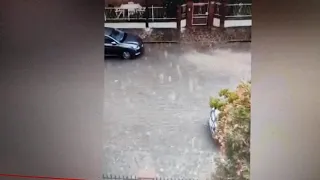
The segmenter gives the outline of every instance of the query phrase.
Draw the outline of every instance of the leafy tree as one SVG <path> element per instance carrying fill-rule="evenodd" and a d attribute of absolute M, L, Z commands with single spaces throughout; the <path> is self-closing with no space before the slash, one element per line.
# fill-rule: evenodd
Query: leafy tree
<path fill-rule="evenodd" d="M 250 173 L 250 127 L 251 97 L 251 82 L 243 82 L 237 87 L 235 91 L 231 91 L 227 89 L 221 90 L 218 98 L 212 97 L 210 99 L 210 107 L 219 109 L 221 112 L 219 116 L 216 136 L 214 138 L 218 141 L 221 146 L 221 153 L 220 157 L 216 160 L 217 166 L 217 171 L 214 173 L 213 178 L 215 180 L 224 180 L 228 179 L 237 180 L 248 180 Z"/>

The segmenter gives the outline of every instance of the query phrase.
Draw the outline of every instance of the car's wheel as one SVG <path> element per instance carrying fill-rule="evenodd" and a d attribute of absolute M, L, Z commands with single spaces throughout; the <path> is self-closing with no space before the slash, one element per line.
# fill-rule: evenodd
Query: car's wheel
<path fill-rule="evenodd" d="M 127 51 L 124 51 L 122 54 L 122 58 L 125 59 L 131 59 L 132 57 L 131 53 Z"/>

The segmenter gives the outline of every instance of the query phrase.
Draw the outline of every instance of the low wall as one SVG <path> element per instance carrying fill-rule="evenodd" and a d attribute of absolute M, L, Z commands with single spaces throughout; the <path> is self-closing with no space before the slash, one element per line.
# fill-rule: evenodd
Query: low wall
<path fill-rule="evenodd" d="M 249 20 L 225 20 L 225 27 L 245 27 L 252 26 L 252 21 L 251 19 Z M 213 22 L 213 26 L 216 27 L 220 27 L 220 19 L 218 18 L 214 18 Z"/>
<path fill-rule="evenodd" d="M 241 27 L 252 26 L 252 20 L 226 20 L 225 23 L 225 27 Z"/>
<path fill-rule="evenodd" d="M 116 22 L 110 23 L 112 22 L 107 22 L 106 24 L 105 22 L 105 27 L 109 27 L 123 29 L 135 29 L 146 28 L 146 23 L 144 22 Z M 177 28 L 177 23 L 175 22 L 150 22 L 149 24 L 149 28 Z M 186 20 L 184 19 L 185 20 L 181 20 L 181 26 L 182 28 L 186 27 Z"/>
<path fill-rule="evenodd" d="M 105 23 L 105 27 L 109 27 L 123 29 L 127 29 L 125 28 L 131 29 L 135 29 L 146 28 L 146 23 L 142 22 L 119 22 L 111 23 L 107 22 L 109 23 Z"/>
<path fill-rule="evenodd" d="M 144 22 L 108 22 L 104 24 L 106 25 L 104 26 L 110 27 L 124 29 L 142 29 L 146 28 L 146 23 Z M 252 20 L 225 20 L 225 27 L 248 27 L 252 26 Z M 165 28 L 177 28 L 177 23 L 175 22 L 150 22 L 149 24 L 149 28 L 160 28 L 158 29 Z M 220 19 L 218 18 L 214 18 L 213 22 L 213 26 L 216 27 L 220 27 Z M 186 26 L 186 20 L 184 19 L 185 20 L 181 20 L 181 28 L 185 28 Z"/>

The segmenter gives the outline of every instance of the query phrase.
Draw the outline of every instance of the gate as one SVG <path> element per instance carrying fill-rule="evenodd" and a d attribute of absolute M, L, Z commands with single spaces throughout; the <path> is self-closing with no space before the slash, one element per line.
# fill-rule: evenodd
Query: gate
<path fill-rule="evenodd" d="M 103 174 L 103 175 L 102 179 L 105 180 L 197 180 L 199 179 L 187 178 L 167 178 L 155 177 L 153 178 L 147 177 L 143 178 L 145 177 L 129 176 L 118 176 L 107 174 Z"/>
<path fill-rule="evenodd" d="M 193 3 L 192 20 L 192 25 L 196 25 L 195 26 L 199 25 L 199 26 L 203 25 L 207 25 L 208 21 L 208 17 L 209 13 L 208 14 L 209 8 L 209 3 Z"/>

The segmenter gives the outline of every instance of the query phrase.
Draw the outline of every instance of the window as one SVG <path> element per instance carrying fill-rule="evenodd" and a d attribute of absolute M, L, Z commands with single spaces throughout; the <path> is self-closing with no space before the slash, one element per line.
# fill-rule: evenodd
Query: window
<path fill-rule="evenodd" d="M 119 30 L 115 29 L 113 29 L 110 35 L 111 37 L 120 42 L 124 39 L 125 35 L 125 33 Z"/>
<path fill-rule="evenodd" d="M 105 37 L 105 44 L 110 44 L 114 41 L 108 37 Z"/>

